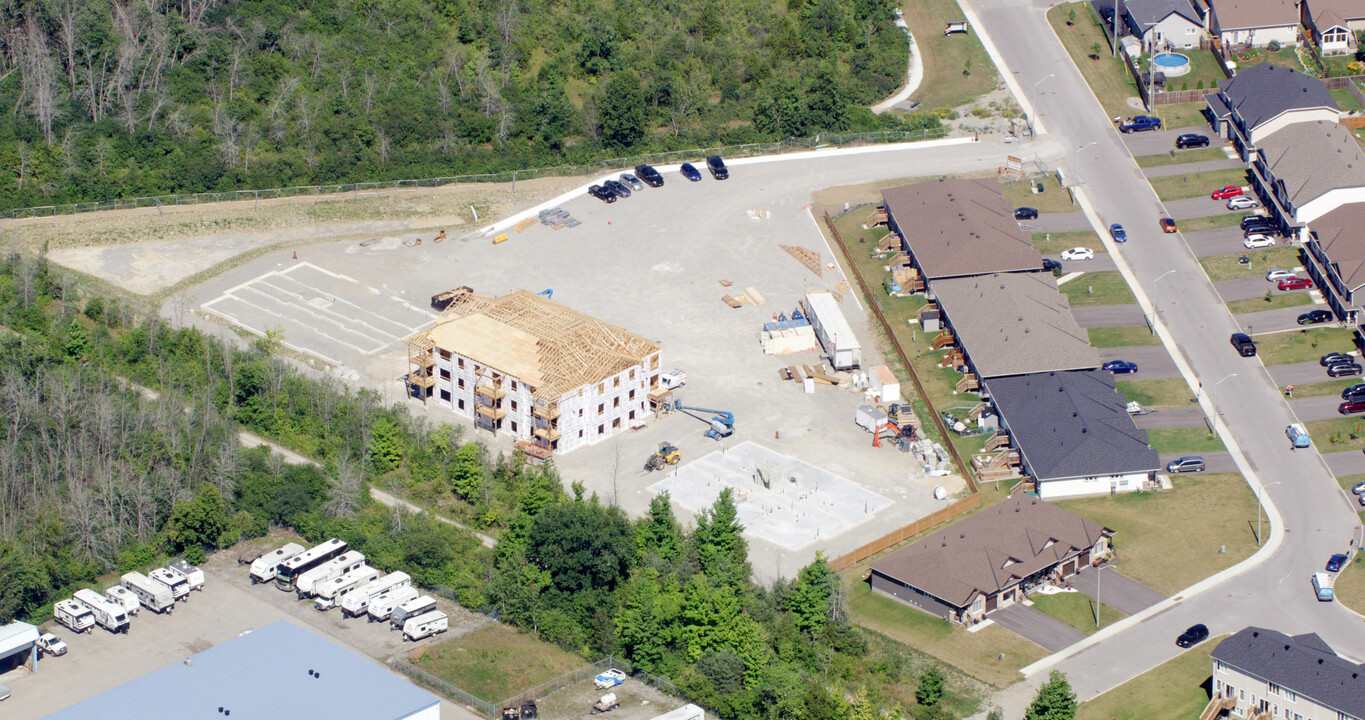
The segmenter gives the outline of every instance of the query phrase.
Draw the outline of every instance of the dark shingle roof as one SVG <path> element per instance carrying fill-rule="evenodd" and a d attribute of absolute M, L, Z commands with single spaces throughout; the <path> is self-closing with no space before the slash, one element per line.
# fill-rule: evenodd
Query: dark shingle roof
<path fill-rule="evenodd" d="M 1318 120 L 1288 124 L 1256 142 L 1264 164 L 1275 180 L 1283 182 L 1289 200 L 1297 209 L 1334 190 L 1365 187 L 1365 158 L 1350 129 L 1338 123 Z"/>
<path fill-rule="evenodd" d="M 1332 264 L 1336 265 L 1336 272 L 1347 287 L 1353 291 L 1365 285 L 1365 235 L 1360 230 L 1365 227 L 1365 203 L 1350 203 L 1339 207 L 1310 222 L 1309 226 L 1319 245 Z"/>
<path fill-rule="evenodd" d="M 882 191 L 885 205 L 899 227 L 919 267 L 931 282 L 937 278 L 1040 269 L 1043 257 L 1032 245 L 1030 234 L 1021 230 L 995 179 L 950 179 L 903 186 Z"/>
<path fill-rule="evenodd" d="M 1338 106 L 1323 85 L 1322 81 L 1292 69 L 1264 63 L 1239 70 L 1232 79 L 1220 83 L 1220 88 L 1228 103 L 1241 117 L 1249 128 L 1253 128 L 1289 110 L 1323 107 L 1339 110 Z"/>
<path fill-rule="evenodd" d="M 994 404 L 1008 427 L 1014 441 L 1037 480 L 1115 475 L 1155 471 L 1161 466 L 1157 452 L 1149 447 L 1146 432 L 1137 428 L 1127 411 L 1125 397 L 1117 392 L 1111 374 L 1102 370 L 1082 370 L 987 379 L 985 384 Z"/>
<path fill-rule="evenodd" d="M 1025 577 L 1055 565 L 1080 550 L 1091 547 L 1104 535 L 1113 533 L 1100 525 L 1034 497 L 1019 495 L 983 510 L 938 533 L 871 563 L 871 569 L 905 583 L 957 607 L 968 606 L 977 593 L 995 593 Z"/>
<path fill-rule="evenodd" d="M 1202 25 L 1202 20 L 1190 0 L 1129 0 L 1123 7 L 1128 23 L 1135 33 L 1140 36 L 1153 26 L 1159 23 L 1173 13 L 1181 16 L 1196 25 Z"/>
<path fill-rule="evenodd" d="M 1255 627 L 1247 627 L 1219 643 L 1211 654 L 1212 658 L 1249 675 L 1283 687 L 1334 711 L 1358 718 L 1365 717 L 1365 666 L 1352 663 L 1336 655 L 1322 639 L 1313 633 L 1292 637 L 1276 631 Z"/>

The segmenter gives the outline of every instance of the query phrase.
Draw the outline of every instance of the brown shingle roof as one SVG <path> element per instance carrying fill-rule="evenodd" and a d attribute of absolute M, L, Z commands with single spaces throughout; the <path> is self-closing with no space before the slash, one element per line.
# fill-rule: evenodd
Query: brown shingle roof
<path fill-rule="evenodd" d="M 1021 579 L 1059 563 L 1067 557 L 1093 545 L 1112 530 L 1034 497 L 1022 495 L 1004 501 L 955 524 L 943 531 L 872 563 L 871 570 L 896 579 L 957 607 L 967 607 L 978 593 L 996 593 Z"/>
<path fill-rule="evenodd" d="M 1365 18 L 1365 4 L 1357 0 L 1310 0 L 1308 4 L 1316 27 L 1320 32 L 1334 25 L 1344 26 L 1348 21 Z"/>
<path fill-rule="evenodd" d="M 1213 13 L 1217 21 L 1217 31 L 1289 26 L 1297 26 L 1300 20 L 1300 16 L 1298 8 L 1293 0 L 1214 0 Z"/>
<path fill-rule="evenodd" d="M 1355 290 L 1365 284 L 1365 203 L 1350 203 L 1342 206 L 1312 221 L 1309 225 L 1319 245 L 1333 264 L 1337 266 L 1337 273 L 1349 289 Z"/>
<path fill-rule="evenodd" d="M 1041 267 L 1042 257 L 1032 245 L 1030 236 L 1020 229 L 995 179 L 949 179 L 903 186 L 882 191 L 885 205 L 901 231 L 920 268 L 930 281 L 938 278 L 1037 269 Z"/>

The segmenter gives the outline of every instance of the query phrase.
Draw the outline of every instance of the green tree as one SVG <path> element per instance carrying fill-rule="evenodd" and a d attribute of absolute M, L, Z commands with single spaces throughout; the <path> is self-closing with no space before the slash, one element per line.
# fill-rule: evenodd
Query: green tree
<path fill-rule="evenodd" d="M 1065 675 L 1057 670 L 1052 670 L 1048 679 L 1039 689 L 1034 699 L 1026 711 L 1024 720 L 1074 720 L 1077 708 L 1076 696 Z"/>
<path fill-rule="evenodd" d="M 389 416 L 379 416 L 371 426 L 371 436 L 368 450 L 370 465 L 375 475 L 382 475 L 398 467 L 403 458 L 403 453 L 399 427 Z"/>
<path fill-rule="evenodd" d="M 68 360 L 79 360 L 86 356 L 90 345 L 88 333 L 74 318 L 67 327 L 63 347 L 63 352 Z"/>
<path fill-rule="evenodd" d="M 628 521 L 619 508 L 607 508 L 591 502 L 566 502 L 548 506 L 536 517 L 528 535 L 526 547 L 526 558 L 551 574 L 556 589 L 568 594 L 598 590 L 611 591 L 626 574 L 634 548 Z"/>
<path fill-rule="evenodd" d="M 606 84 L 601 94 L 600 107 L 602 138 L 607 145 L 622 149 L 631 148 L 641 141 L 645 134 L 649 106 L 638 75 L 632 71 L 621 71 L 613 74 Z"/>
<path fill-rule="evenodd" d="M 217 489 L 208 485 L 203 485 L 192 500 L 175 505 L 167 525 L 168 531 L 167 537 L 175 551 L 180 552 L 192 546 L 205 547 L 214 547 L 228 526 L 229 516 L 227 503 Z"/>
<path fill-rule="evenodd" d="M 467 501 L 474 501 L 480 496 L 484 478 L 484 465 L 482 447 L 479 443 L 470 442 L 460 446 L 454 455 L 453 461 L 449 469 L 450 479 L 454 493 Z"/>
<path fill-rule="evenodd" d="M 680 556 L 682 548 L 681 530 L 672 512 L 670 494 L 665 490 L 651 499 L 648 514 L 639 523 L 636 533 L 636 545 L 641 555 L 646 558 L 656 557 L 665 562 L 671 563 Z"/>
<path fill-rule="evenodd" d="M 945 682 L 945 678 L 940 668 L 936 665 L 931 665 L 920 677 L 916 692 L 916 700 L 920 705 L 928 707 L 936 706 L 941 701 Z"/>
<path fill-rule="evenodd" d="M 824 632 L 830 618 L 832 597 L 839 581 L 838 577 L 828 566 L 822 551 L 817 551 L 814 561 L 800 570 L 791 591 L 787 596 L 785 602 L 787 610 L 792 613 L 796 626 L 809 636 L 818 637 Z"/>
<path fill-rule="evenodd" d="M 683 597 L 681 590 L 673 578 L 663 579 L 655 568 L 643 568 L 632 577 L 626 588 L 626 600 L 615 621 L 617 639 L 629 658 L 640 668 L 650 673 L 659 673 L 664 670 L 664 661 L 679 637 L 678 619 L 681 612 Z"/>
<path fill-rule="evenodd" d="M 742 536 L 744 528 L 737 519 L 737 512 L 732 488 L 724 488 L 710 509 L 698 513 L 696 520 L 697 527 L 693 534 L 693 543 L 700 568 L 703 573 L 719 582 L 735 587 L 743 587 L 748 581 L 752 571 L 747 560 L 748 552 L 747 542 Z"/>

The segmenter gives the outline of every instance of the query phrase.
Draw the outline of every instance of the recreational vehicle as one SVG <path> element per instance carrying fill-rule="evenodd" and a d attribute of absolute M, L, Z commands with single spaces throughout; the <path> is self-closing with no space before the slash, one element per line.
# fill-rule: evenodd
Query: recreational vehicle
<path fill-rule="evenodd" d="M 420 591 L 410 586 L 393 588 L 370 599 L 367 611 L 370 622 L 389 620 L 394 610 L 400 605 L 416 598 Z"/>
<path fill-rule="evenodd" d="M 279 564 L 276 571 L 275 580 L 277 587 L 282 590 L 296 589 L 297 580 L 309 572 L 339 557 L 348 550 L 348 544 L 338 539 L 333 538 L 321 544 L 287 559 Z"/>
<path fill-rule="evenodd" d="M 445 612 L 434 610 L 406 620 L 403 625 L 403 632 L 405 640 L 415 641 L 444 632 L 448 629 L 448 618 Z"/>
<path fill-rule="evenodd" d="M 294 586 L 297 596 L 301 599 L 312 597 L 318 587 L 324 582 L 341 576 L 364 565 L 365 558 L 363 554 L 355 551 L 348 551 L 329 561 L 319 565 L 297 577 Z"/>
<path fill-rule="evenodd" d="M 121 585 L 135 596 L 142 606 L 146 607 L 158 613 L 168 613 L 174 608 L 174 597 L 170 588 L 149 578 L 138 572 L 131 572 L 121 576 Z"/>
<path fill-rule="evenodd" d="M 167 567 L 185 576 L 189 584 L 190 590 L 202 590 L 205 583 L 205 576 L 202 570 L 190 564 L 182 559 L 172 563 Z"/>
<path fill-rule="evenodd" d="M 396 588 L 407 587 L 411 585 L 411 577 L 405 572 L 394 572 L 370 582 L 345 595 L 341 601 L 342 612 L 344 617 L 357 617 L 366 613 L 371 599 L 383 593 Z"/>
<path fill-rule="evenodd" d="M 360 567 L 336 578 L 315 585 L 315 610 L 326 611 L 336 606 L 346 597 L 380 577 L 380 571 L 367 565 L 361 565 Z"/>
<path fill-rule="evenodd" d="M 174 570 L 166 567 L 162 567 L 151 571 L 149 575 L 152 581 L 159 583 L 171 590 L 173 598 L 177 601 L 184 599 L 188 596 L 190 589 L 188 580 L 185 576 Z"/>
<path fill-rule="evenodd" d="M 406 621 L 411 618 L 436 610 L 437 604 L 434 598 L 427 595 L 423 595 L 412 600 L 407 601 L 394 608 L 390 616 L 391 627 L 395 629 L 401 629 Z"/>
<path fill-rule="evenodd" d="M 105 596 L 109 601 L 117 604 L 123 607 L 130 617 L 138 615 L 141 608 L 141 604 L 135 595 L 127 589 L 119 585 L 115 585 L 105 590 Z"/>
<path fill-rule="evenodd" d="M 287 560 L 304 552 L 305 548 L 295 543 L 290 543 L 280 548 L 265 554 L 253 561 L 250 568 L 250 577 L 253 584 L 268 582 L 275 580 L 278 566 Z"/>
<path fill-rule="evenodd" d="M 69 598 L 57 602 L 54 607 L 54 616 L 58 622 L 77 633 L 89 632 L 95 623 L 94 614 L 88 607 Z"/>
<path fill-rule="evenodd" d="M 94 590 L 82 589 L 74 593 L 74 601 L 86 607 L 92 612 L 97 623 L 111 632 L 121 632 L 126 633 L 130 625 L 129 616 L 121 604 L 112 602 Z"/>

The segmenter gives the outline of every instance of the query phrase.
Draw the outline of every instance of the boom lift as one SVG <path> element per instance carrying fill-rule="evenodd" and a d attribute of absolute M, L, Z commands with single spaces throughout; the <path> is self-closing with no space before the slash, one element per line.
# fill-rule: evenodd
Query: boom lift
<path fill-rule="evenodd" d="M 697 407 L 685 406 L 678 399 L 673 406 L 675 410 L 693 411 L 703 413 L 712 413 L 716 415 L 709 420 L 710 429 L 706 433 L 707 438 L 720 439 L 731 436 L 734 431 L 734 416 L 732 412 Z"/>

